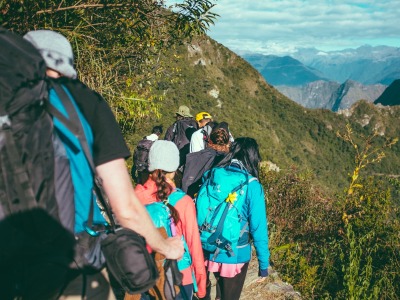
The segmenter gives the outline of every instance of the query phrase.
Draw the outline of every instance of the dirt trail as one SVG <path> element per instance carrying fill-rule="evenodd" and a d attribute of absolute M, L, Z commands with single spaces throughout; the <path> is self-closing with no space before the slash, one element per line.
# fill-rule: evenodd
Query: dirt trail
<path fill-rule="evenodd" d="M 256 257 L 253 257 L 250 263 L 244 286 L 240 300 L 280 300 L 295 299 L 293 300 L 301 299 L 300 295 L 293 290 L 292 286 L 282 281 L 277 273 L 270 269 L 270 276 L 268 276 L 266 280 L 260 283 L 256 282 L 258 278 L 258 263 Z M 107 274 L 104 270 L 103 272 L 91 278 L 88 278 L 87 296 L 87 300 L 116 300 L 108 285 Z M 81 283 L 77 283 L 74 291 L 69 296 L 60 298 L 63 300 L 79 300 L 81 299 L 80 295 L 82 286 Z M 212 285 L 213 283 L 211 298 L 213 300 L 215 299 L 215 282 L 211 274 Z"/>

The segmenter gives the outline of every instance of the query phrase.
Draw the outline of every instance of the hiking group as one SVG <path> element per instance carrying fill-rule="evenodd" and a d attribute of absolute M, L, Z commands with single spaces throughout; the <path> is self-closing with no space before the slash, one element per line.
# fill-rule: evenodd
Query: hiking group
<path fill-rule="evenodd" d="M 0 299 L 57 299 L 70 294 L 73 284 L 78 282 L 82 287 L 81 296 L 87 298 L 87 279 L 105 269 L 113 292 L 117 299 L 211 299 L 211 272 L 216 280 L 216 299 L 231 300 L 240 298 L 254 245 L 259 264 L 259 282 L 268 277 L 269 257 L 265 194 L 258 177 L 258 170 L 261 159 L 257 142 L 249 137 L 233 138 L 227 122 L 215 122 L 210 114 L 204 111 L 193 117 L 188 107 L 182 104 L 175 113 L 176 120 L 166 131 L 162 140 L 163 126 L 155 126 L 150 134 L 139 141 L 134 153 L 130 179 L 125 162 L 131 155 L 110 107 L 102 97 L 79 81 L 74 67 L 72 47 L 67 39 L 58 32 L 47 30 L 29 31 L 23 38 L 0 27 L 0 229 L 5 241 L 0 246 Z M 142 255 L 136 247 L 120 263 L 115 263 L 113 256 L 121 256 L 115 241 L 115 251 L 105 251 L 111 234 L 115 235 L 125 229 L 139 234 L 147 248 Z M 145 277 L 143 270 L 155 268 L 156 275 Z M 140 279 L 143 288 L 130 287 Z M 150 260 L 138 258 L 150 254 Z M 120 249 L 132 249 L 125 245 Z"/>

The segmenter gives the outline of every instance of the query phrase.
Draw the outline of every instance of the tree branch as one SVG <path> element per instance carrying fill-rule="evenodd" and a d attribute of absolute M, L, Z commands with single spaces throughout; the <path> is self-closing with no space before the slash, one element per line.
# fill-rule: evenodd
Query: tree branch
<path fill-rule="evenodd" d="M 43 10 L 37 11 L 36 14 L 53 13 L 61 11 L 71 10 L 78 9 L 98 8 L 115 7 L 121 7 L 129 5 L 130 4 L 125 4 L 119 3 L 121 4 L 84 4 L 66 7 L 61 7 Z M 136 4 L 132 4 L 132 6 L 134 5 Z"/>

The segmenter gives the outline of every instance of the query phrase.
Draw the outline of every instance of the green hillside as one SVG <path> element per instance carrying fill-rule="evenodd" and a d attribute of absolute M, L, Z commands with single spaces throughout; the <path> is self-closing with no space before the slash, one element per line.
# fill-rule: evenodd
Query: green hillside
<path fill-rule="evenodd" d="M 365 102 L 359 102 L 352 109 L 350 118 L 324 109 L 313 110 L 304 108 L 284 96 L 266 82 L 259 73 L 244 60 L 222 45 L 207 38 L 171 50 L 170 56 L 163 58 L 171 70 L 179 70 L 177 81 L 167 77 L 160 79 L 157 85 L 158 94 L 166 96 L 164 101 L 160 102 L 162 115 L 160 121 L 149 122 L 144 128 L 137 128 L 136 132 L 130 139 L 131 147 L 156 123 L 162 123 L 166 129 L 174 120 L 174 113 L 179 105 L 185 104 L 190 107 L 193 114 L 205 110 L 210 112 L 217 121 L 228 121 L 234 137 L 249 136 L 256 138 L 260 145 L 263 158 L 275 164 L 281 169 L 295 168 L 312 170 L 318 182 L 330 189 L 342 189 L 346 182 L 348 173 L 353 167 L 354 153 L 352 147 L 336 135 L 337 130 L 343 131 L 348 121 L 357 134 L 369 135 L 377 125 L 388 137 L 394 137 L 400 132 L 398 123 L 399 109 L 392 108 L 381 110 Z M 400 164 L 399 149 L 397 144 L 380 166 L 376 165 L 369 172 L 396 174 Z M 368 125 L 363 127 L 359 124 L 366 118 L 370 120 Z M 384 135 L 379 140 L 384 141 Z"/>

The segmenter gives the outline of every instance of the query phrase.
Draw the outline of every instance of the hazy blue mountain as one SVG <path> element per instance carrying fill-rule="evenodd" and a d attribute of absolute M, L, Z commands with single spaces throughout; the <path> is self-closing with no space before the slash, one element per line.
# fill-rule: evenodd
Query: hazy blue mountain
<path fill-rule="evenodd" d="M 277 88 L 283 94 L 294 101 L 308 108 L 325 108 L 335 111 L 348 108 L 357 101 L 361 99 L 373 102 L 381 95 L 387 86 L 400 77 L 400 48 L 384 46 L 363 46 L 356 49 L 349 49 L 326 52 L 313 48 L 300 49 L 291 56 L 282 56 L 255 54 L 242 54 L 243 58 L 259 71 L 266 81 Z M 384 100 L 390 103 L 396 100 Z"/>
<path fill-rule="evenodd" d="M 331 51 L 327 52 L 312 48 L 299 49 L 290 56 L 278 56 L 246 53 L 242 55 L 251 65 L 257 69 L 270 84 L 275 85 L 282 85 L 295 86 L 302 85 L 319 80 L 333 81 L 342 83 L 348 80 L 352 80 L 360 82 L 364 84 L 379 84 L 389 85 L 395 80 L 400 78 L 400 48 L 384 46 L 378 46 L 374 47 L 365 45 L 356 49 L 346 49 L 339 51 Z"/>
<path fill-rule="evenodd" d="M 289 98 L 307 108 L 324 108 L 336 111 L 349 108 L 356 102 L 361 99 L 366 100 L 369 102 L 373 102 L 382 94 L 386 87 L 387 86 L 379 84 L 371 85 L 364 85 L 358 82 L 348 80 L 341 84 L 331 81 L 320 81 L 312 82 L 300 87 L 286 86 L 275 86 L 280 92 Z"/>
<path fill-rule="evenodd" d="M 385 90 L 379 98 L 374 101 L 375 104 L 383 104 L 381 105 L 389 106 L 400 105 L 400 79 L 393 81 L 393 83 L 388 87 Z"/>
<path fill-rule="evenodd" d="M 391 84 L 394 80 L 400 78 L 400 48 L 385 46 L 378 46 L 374 47 L 366 45 L 355 49 L 347 49 L 339 51 L 334 51 L 326 52 L 315 49 L 300 49 L 291 56 L 300 61 L 307 66 L 318 70 L 326 77 L 333 81 L 343 82 L 349 79 L 357 81 L 366 84 L 375 84 L 379 83 L 387 85 Z"/>
<path fill-rule="evenodd" d="M 275 59 L 280 57 L 281 56 L 271 55 L 266 55 L 254 53 L 248 53 L 241 55 L 244 59 L 250 63 L 258 72 L 262 72 L 261 71 L 267 64 Z"/>
<path fill-rule="evenodd" d="M 289 56 L 280 57 L 272 55 L 250 54 L 242 55 L 254 68 L 258 70 L 263 77 L 272 85 L 279 85 L 298 86 L 319 80 L 326 80 L 320 72 L 312 68 L 306 66 L 299 61 Z"/>

